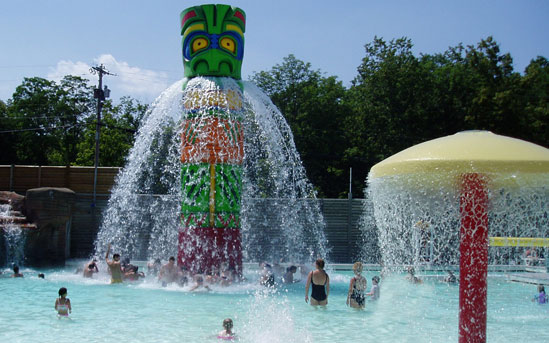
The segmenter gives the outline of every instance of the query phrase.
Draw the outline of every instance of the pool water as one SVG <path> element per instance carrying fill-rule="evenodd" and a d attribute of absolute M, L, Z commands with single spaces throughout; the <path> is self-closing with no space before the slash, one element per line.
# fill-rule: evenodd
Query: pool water
<path fill-rule="evenodd" d="M 432 277 L 426 277 L 422 285 L 414 285 L 407 282 L 402 275 L 390 275 L 381 282 L 381 299 L 376 302 L 367 301 L 366 310 L 357 310 L 347 307 L 345 303 L 351 272 L 330 272 L 331 288 L 328 307 L 314 308 L 304 302 L 304 282 L 269 290 L 257 285 L 258 274 L 252 270 L 246 272 L 249 283 L 224 288 L 214 286 L 212 292 L 189 292 L 189 287 L 170 286 L 163 288 L 152 278 L 139 283 L 110 285 L 105 272 L 95 275 L 95 279 L 85 279 L 71 267 L 61 269 L 34 270 L 22 268 L 24 279 L 10 278 L 7 268 L 0 277 L 0 342 L 220 342 L 216 337 L 224 318 L 231 317 L 240 342 L 458 342 L 458 286 L 445 284 Z M 489 342 L 549 342 L 549 305 L 538 305 L 530 300 L 536 292 L 536 286 L 507 282 L 503 274 L 489 274 L 488 293 L 487 337 Z M 66 287 L 74 310 L 69 319 L 58 319 L 53 308 L 59 287 Z M 372 276 L 379 274 L 369 271 L 365 273 L 370 289 Z M 45 273 L 45 279 L 37 278 L 39 272 Z"/>

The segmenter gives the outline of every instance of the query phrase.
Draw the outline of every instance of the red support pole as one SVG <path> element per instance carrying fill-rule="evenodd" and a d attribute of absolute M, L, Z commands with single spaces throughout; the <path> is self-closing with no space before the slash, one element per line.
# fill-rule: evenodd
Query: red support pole
<path fill-rule="evenodd" d="M 233 228 L 198 228 L 186 227 L 179 230 L 178 249 L 178 266 L 184 266 L 194 274 L 199 273 L 209 273 L 220 267 L 222 263 L 227 263 L 228 267 L 238 275 L 242 275 L 242 254 L 240 230 Z"/>
<path fill-rule="evenodd" d="M 475 173 L 462 175 L 460 195 L 460 211 L 461 219 L 460 242 L 460 272 L 459 305 L 460 309 L 459 316 L 459 343 L 473 343 L 486 342 L 487 294 L 488 238 L 488 197 L 486 189 L 486 180 L 483 175 Z"/>

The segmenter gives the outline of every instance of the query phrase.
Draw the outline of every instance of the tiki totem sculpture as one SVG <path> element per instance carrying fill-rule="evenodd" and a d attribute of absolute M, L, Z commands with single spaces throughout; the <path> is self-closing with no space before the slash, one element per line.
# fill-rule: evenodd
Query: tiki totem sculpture
<path fill-rule="evenodd" d="M 244 43 L 245 13 L 241 9 L 225 5 L 203 5 L 187 8 L 181 14 L 181 27 L 184 74 L 188 81 L 184 83 L 184 105 L 181 140 L 181 175 L 182 193 L 178 253 L 178 264 L 194 272 L 207 272 L 217 268 L 225 262 L 239 274 L 242 269 L 242 259 L 240 225 L 240 214 L 242 183 L 242 164 L 244 156 L 242 119 L 243 111 L 242 87 L 240 82 Z M 195 88 L 189 87 L 189 80 L 199 76 L 204 77 L 208 86 Z M 228 78 L 234 79 L 238 82 L 227 82 Z"/>

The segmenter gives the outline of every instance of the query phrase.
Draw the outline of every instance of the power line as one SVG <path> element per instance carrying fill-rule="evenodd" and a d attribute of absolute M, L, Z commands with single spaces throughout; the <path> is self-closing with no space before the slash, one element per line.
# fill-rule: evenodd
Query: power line
<path fill-rule="evenodd" d="M 51 127 L 41 128 L 30 128 L 24 129 L 10 130 L 0 131 L 0 134 L 7 133 L 13 133 L 31 131 L 42 131 L 49 130 L 66 128 L 70 128 L 78 126 L 80 124 L 75 124 L 77 125 L 68 125 Z"/>
<path fill-rule="evenodd" d="M 16 120 L 35 119 L 49 120 L 50 119 L 70 118 L 74 118 L 78 116 L 78 114 L 74 114 L 76 115 L 63 116 L 43 117 L 45 116 L 35 117 L 24 117 L 20 116 L 14 117 L 0 117 L 0 120 L 5 119 Z"/>

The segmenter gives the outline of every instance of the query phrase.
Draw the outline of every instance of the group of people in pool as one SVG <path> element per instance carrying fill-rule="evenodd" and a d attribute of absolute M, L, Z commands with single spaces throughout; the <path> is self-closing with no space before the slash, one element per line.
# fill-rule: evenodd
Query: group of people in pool
<path fill-rule="evenodd" d="M 166 264 L 162 265 L 160 259 L 156 259 L 147 265 L 148 273 L 158 278 L 158 280 L 164 288 L 170 284 L 176 284 L 180 286 L 186 286 L 192 282 L 194 283 L 189 291 L 202 290 L 211 291 L 209 285 L 213 285 L 228 286 L 237 281 L 238 275 L 230 268 L 228 264 L 224 263 L 218 268 L 206 273 L 201 272 L 192 274 L 185 266 L 178 267 L 175 262 L 175 257 L 171 256 Z M 118 283 L 125 281 L 136 281 L 146 276 L 143 272 L 139 272 L 137 266 L 131 264 L 128 258 L 121 262 L 119 254 L 113 254 L 112 260 L 109 259 L 110 249 L 109 244 L 105 258 L 111 277 L 111 284 Z M 94 272 L 98 271 L 95 259 L 94 260 L 84 267 L 84 271 L 89 270 L 94 270 L 88 274 L 92 276 Z"/>
<path fill-rule="evenodd" d="M 354 277 L 350 281 L 346 304 L 351 307 L 360 309 L 365 307 L 366 303 L 366 297 L 370 297 L 374 300 L 378 300 L 380 296 L 379 282 L 380 280 L 377 275 L 372 278 L 372 285 L 370 292 L 366 293 L 367 287 L 367 280 L 362 274 L 364 265 L 360 262 L 355 262 L 353 266 Z M 309 303 L 313 306 L 324 306 L 328 304 L 328 299 L 330 291 L 330 281 L 329 276 L 324 269 L 325 263 L 323 259 L 317 259 L 315 262 L 316 269 L 312 271 L 308 274 L 305 289 L 305 302 Z M 309 295 L 309 289 L 311 289 L 310 298 Z"/>

